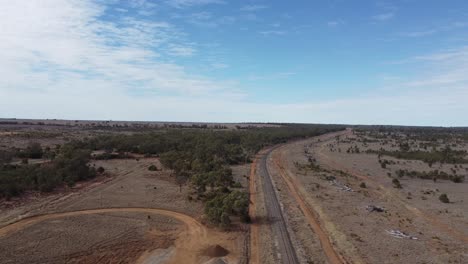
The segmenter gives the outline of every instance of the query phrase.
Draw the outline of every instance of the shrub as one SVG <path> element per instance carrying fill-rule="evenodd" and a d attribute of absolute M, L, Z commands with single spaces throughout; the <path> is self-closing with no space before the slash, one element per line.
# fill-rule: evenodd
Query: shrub
<path fill-rule="evenodd" d="M 439 200 L 444 203 L 450 203 L 450 201 L 447 195 L 444 193 L 445 194 L 441 194 L 439 197 Z"/>
<path fill-rule="evenodd" d="M 103 174 L 105 171 L 105 170 L 101 165 L 97 170 L 97 171 L 99 174 Z"/>
<path fill-rule="evenodd" d="M 154 165 L 150 165 L 148 168 L 149 171 L 156 171 L 159 169 Z"/>
<path fill-rule="evenodd" d="M 366 184 L 364 183 L 366 182 L 362 182 L 359 186 L 362 188 L 367 188 Z"/>
<path fill-rule="evenodd" d="M 398 179 L 394 179 L 393 178 L 392 183 L 395 189 L 396 188 L 401 189 L 402 187 L 401 183 L 400 182 Z"/>

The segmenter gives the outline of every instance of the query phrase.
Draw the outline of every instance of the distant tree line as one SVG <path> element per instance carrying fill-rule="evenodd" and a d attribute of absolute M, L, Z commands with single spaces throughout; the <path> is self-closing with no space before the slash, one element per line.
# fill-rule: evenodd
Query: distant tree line
<path fill-rule="evenodd" d="M 441 150 L 434 149 L 430 151 L 413 150 L 409 150 L 405 144 L 400 146 L 400 150 L 395 151 L 391 151 L 382 149 L 378 150 L 367 150 L 366 153 L 372 153 L 377 154 L 380 156 L 384 155 L 394 157 L 400 159 L 415 160 L 419 160 L 429 164 L 431 167 L 432 164 L 437 162 L 442 163 L 456 164 L 459 163 L 468 163 L 468 159 L 465 158 L 468 153 L 464 150 L 454 150 L 447 146 Z"/>
<path fill-rule="evenodd" d="M 395 172 L 397 176 L 401 178 L 405 176 L 409 177 L 410 178 L 417 178 L 431 180 L 435 181 L 440 180 L 448 180 L 452 181 L 456 183 L 460 183 L 464 181 L 465 180 L 465 176 L 461 175 L 451 174 L 445 173 L 447 172 L 437 170 L 433 170 L 428 172 L 422 171 L 412 171 L 400 169 Z"/>

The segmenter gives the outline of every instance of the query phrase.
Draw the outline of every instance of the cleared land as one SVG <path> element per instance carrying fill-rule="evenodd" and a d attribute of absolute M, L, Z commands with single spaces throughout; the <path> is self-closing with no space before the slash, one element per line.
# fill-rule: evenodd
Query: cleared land
<path fill-rule="evenodd" d="M 75 190 L 67 194 L 56 193 L 45 199 L 8 209 L 2 209 L 2 223 L 4 227 L 0 229 L 0 250 L 7 253 L 2 256 L 0 263 L 113 263 L 117 261 L 124 263 L 203 263 L 220 257 L 229 263 L 239 261 L 242 257 L 244 233 L 233 231 L 226 233 L 200 224 L 202 208 L 201 202 L 187 201 L 188 187 L 183 187 L 181 192 L 169 171 L 148 172 L 149 165 L 161 166 L 156 158 L 148 158 L 137 161 L 134 159 L 120 160 L 96 161 L 96 165 L 105 167 L 110 179 L 99 182 L 88 188 Z"/>

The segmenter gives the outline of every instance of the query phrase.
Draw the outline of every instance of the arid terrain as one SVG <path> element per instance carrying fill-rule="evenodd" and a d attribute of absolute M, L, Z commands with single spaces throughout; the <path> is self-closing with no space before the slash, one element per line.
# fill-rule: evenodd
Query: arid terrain
<path fill-rule="evenodd" d="M 243 234 L 234 231 L 226 233 L 203 225 L 200 218 L 202 210 L 201 203 L 187 201 L 188 188 L 183 188 L 179 193 L 179 186 L 174 183 L 168 172 L 161 171 L 155 172 L 148 171 L 148 166 L 152 164 L 160 165 L 157 159 L 99 161 L 96 165 L 103 166 L 108 172 L 108 178 L 100 179 L 88 186 L 71 190 L 66 194 L 58 194 L 32 201 L 13 209 L 2 209 L 1 221 L 3 225 L 14 222 L 0 230 L 1 241 L 0 245 L 1 251 L 7 253 L 2 255 L 2 263 L 117 263 L 134 263 L 137 259 L 139 263 L 157 263 L 166 261 L 170 263 L 193 263 L 206 262 L 216 257 L 223 257 L 228 262 L 238 262 L 242 254 Z M 230 254 L 221 252 L 217 255 L 216 246 L 226 249 Z"/>
<path fill-rule="evenodd" d="M 394 160 L 390 165 L 380 165 L 378 154 L 345 152 L 348 148 L 379 149 L 385 139 L 371 141 L 369 134 L 347 130 L 310 139 L 298 141 L 275 148 L 267 157 L 267 165 L 283 210 L 288 229 L 300 263 L 466 263 L 468 259 L 468 208 L 465 202 L 468 198 L 468 187 L 466 182 L 456 183 L 449 180 L 436 180 L 396 176 L 399 169 L 423 171 L 429 171 L 431 167 L 422 161 L 397 159 L 381 156 L 380 160 Z M 263 221 L 259 219 L 261 260 L 259 263 L 278 263 L 281 258 L 275 245 L 268 236 L 274 236 L 274 231 Z M 458 175 L 467 176 L 464 164 L 444 164 L 434 163 L 432 167 L 448 173 L 456 166 Z M 439 200 L 440 194 L 447 194 L 450 199 L 450 203 L 444 203 Z M 258 206 L 257 213 L 262 220 L 266 214 L 262 206 Z M 395 188 L 391 181 L 398 177 L 402 188 Z M 466 142 L 457 144 L 456 148 L 466 150 Z M 264 193 L 259 196 L 267 197 Z M 444 148 L 442 142 L 439 147 Z"/>
<path fill-rule="evenodd" d="M 219 174 L 193 174 L 191 179 L 180 180 L 187 172 L 175 165 L 171 169 L 163 165 L 170 156 L 176 163 L 182 159 L 168 155 L 133 153 L 95 148 L 87 165 L 98 172 L 96 177 L 79 181 L 72 185 L 59 185 L 50 191 L 27 190 L 18 196 L 2 198 L 0 206 L 0 263 L 468 263 L 468 185 L 467 141 L 463 133 L 433 134 L 397 130 L 383 131 L 358 127 L 290 140 L 279 144 L 266 144 L 250 158 L 241 156 L 229 166 L 232 176 L 227 194 L 238 194 L 236 190 L 249 191 L 247 224 L 242 222 L 243 216 L 234 214 L 228 217 L 215 210 L 220 198 L 208 199 L 220 191 L 224 195 L 226 187 L 217 189 Z M 57 145 L 78 144 L 72 140 L 84 140 L 104 134 L 112 137 L 100 139 L 106 144 L 118 144 L 109 139 L 115 137 L 119 140 L 140 140 L 138 132 L 131 129 L 118 130 L 103 127 L 90 129 L 50 125 L 26 126 L 4 126 L 0 139 L 3 149 L 17 148 L 22 153 L 31 147 L 31 141 L 39 142 L 43 149 L 54 149 Z M 44 157 L 27 160 L 28 166 L 45 167 L 58 159 Z M 24 167 L 24 158 L 12 158 L 8 166 Z M 231 210 L 237 210 L 240 196 L 235 196 Z M 215 177 L 216 182 L 204 183 L 210 177 Z M 202 165 L 191 163 L 192 171 Z M 99 142 L 91 141 L 90 146 L 99 146 Z M 226 207 L 226 200 L 220 204 Z"/>

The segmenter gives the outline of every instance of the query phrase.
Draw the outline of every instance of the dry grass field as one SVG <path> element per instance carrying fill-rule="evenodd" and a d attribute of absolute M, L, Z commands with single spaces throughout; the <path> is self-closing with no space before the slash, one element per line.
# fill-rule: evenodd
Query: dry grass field
<path fill-rule="evenodd" d="M 279 162 L 283 174 L 295 181 L 303 198 L 313 210 L 316 217 L 334 248 L 343 257 L 345 262 L 356 263 L 466 263 L 468 259 L 467 253 L 468 247 L 468 204 L 468 187 L 467 182 L 457 183 L 447 180 L 430 180 L 396 176 L 396 171 L 402 169 L 421 171 L 428 171 L 430 166 L 421 161 L 381 157 L 379 158 L 395 162 L 383 168 L 377 154 L 359 153 L 347 153 L 346 150 L 356 146 L 362 150 L 369 148 L 379 149 L 381 142 L 374 138 L 375 143 L 365 143 L 361 141 L 366 136 L 349 130 L 338 135 L 328 135 L 287 145 L 278 149 L 272 162 Z M 304 214 L 296 213 L 288 207 L 291 228 L 300 230 L 297 239 L 309 260 L 320 263 L 325 262 L 316 251 L 317 235 L 305 235 Z M 465 170 L 466 164 L 440 164 L 436 163 L 431 166 L 447 173 L 457 166 L 459 175 L 468 175 Z M 273 172 L 281 193 L 285 188 L 285 181 Z M 444 193 L 448 195 L 451 203 L 444 203 L 439 200 L 439 196 Z M 402 188 L 395 188 L 392 182 L 393 178 L 398 178 Z M 457 144 L 458 149 L 467 149 L 467 144 Z M 291 195 L 285 195 L 285 203 L 290 203 Z"/>

